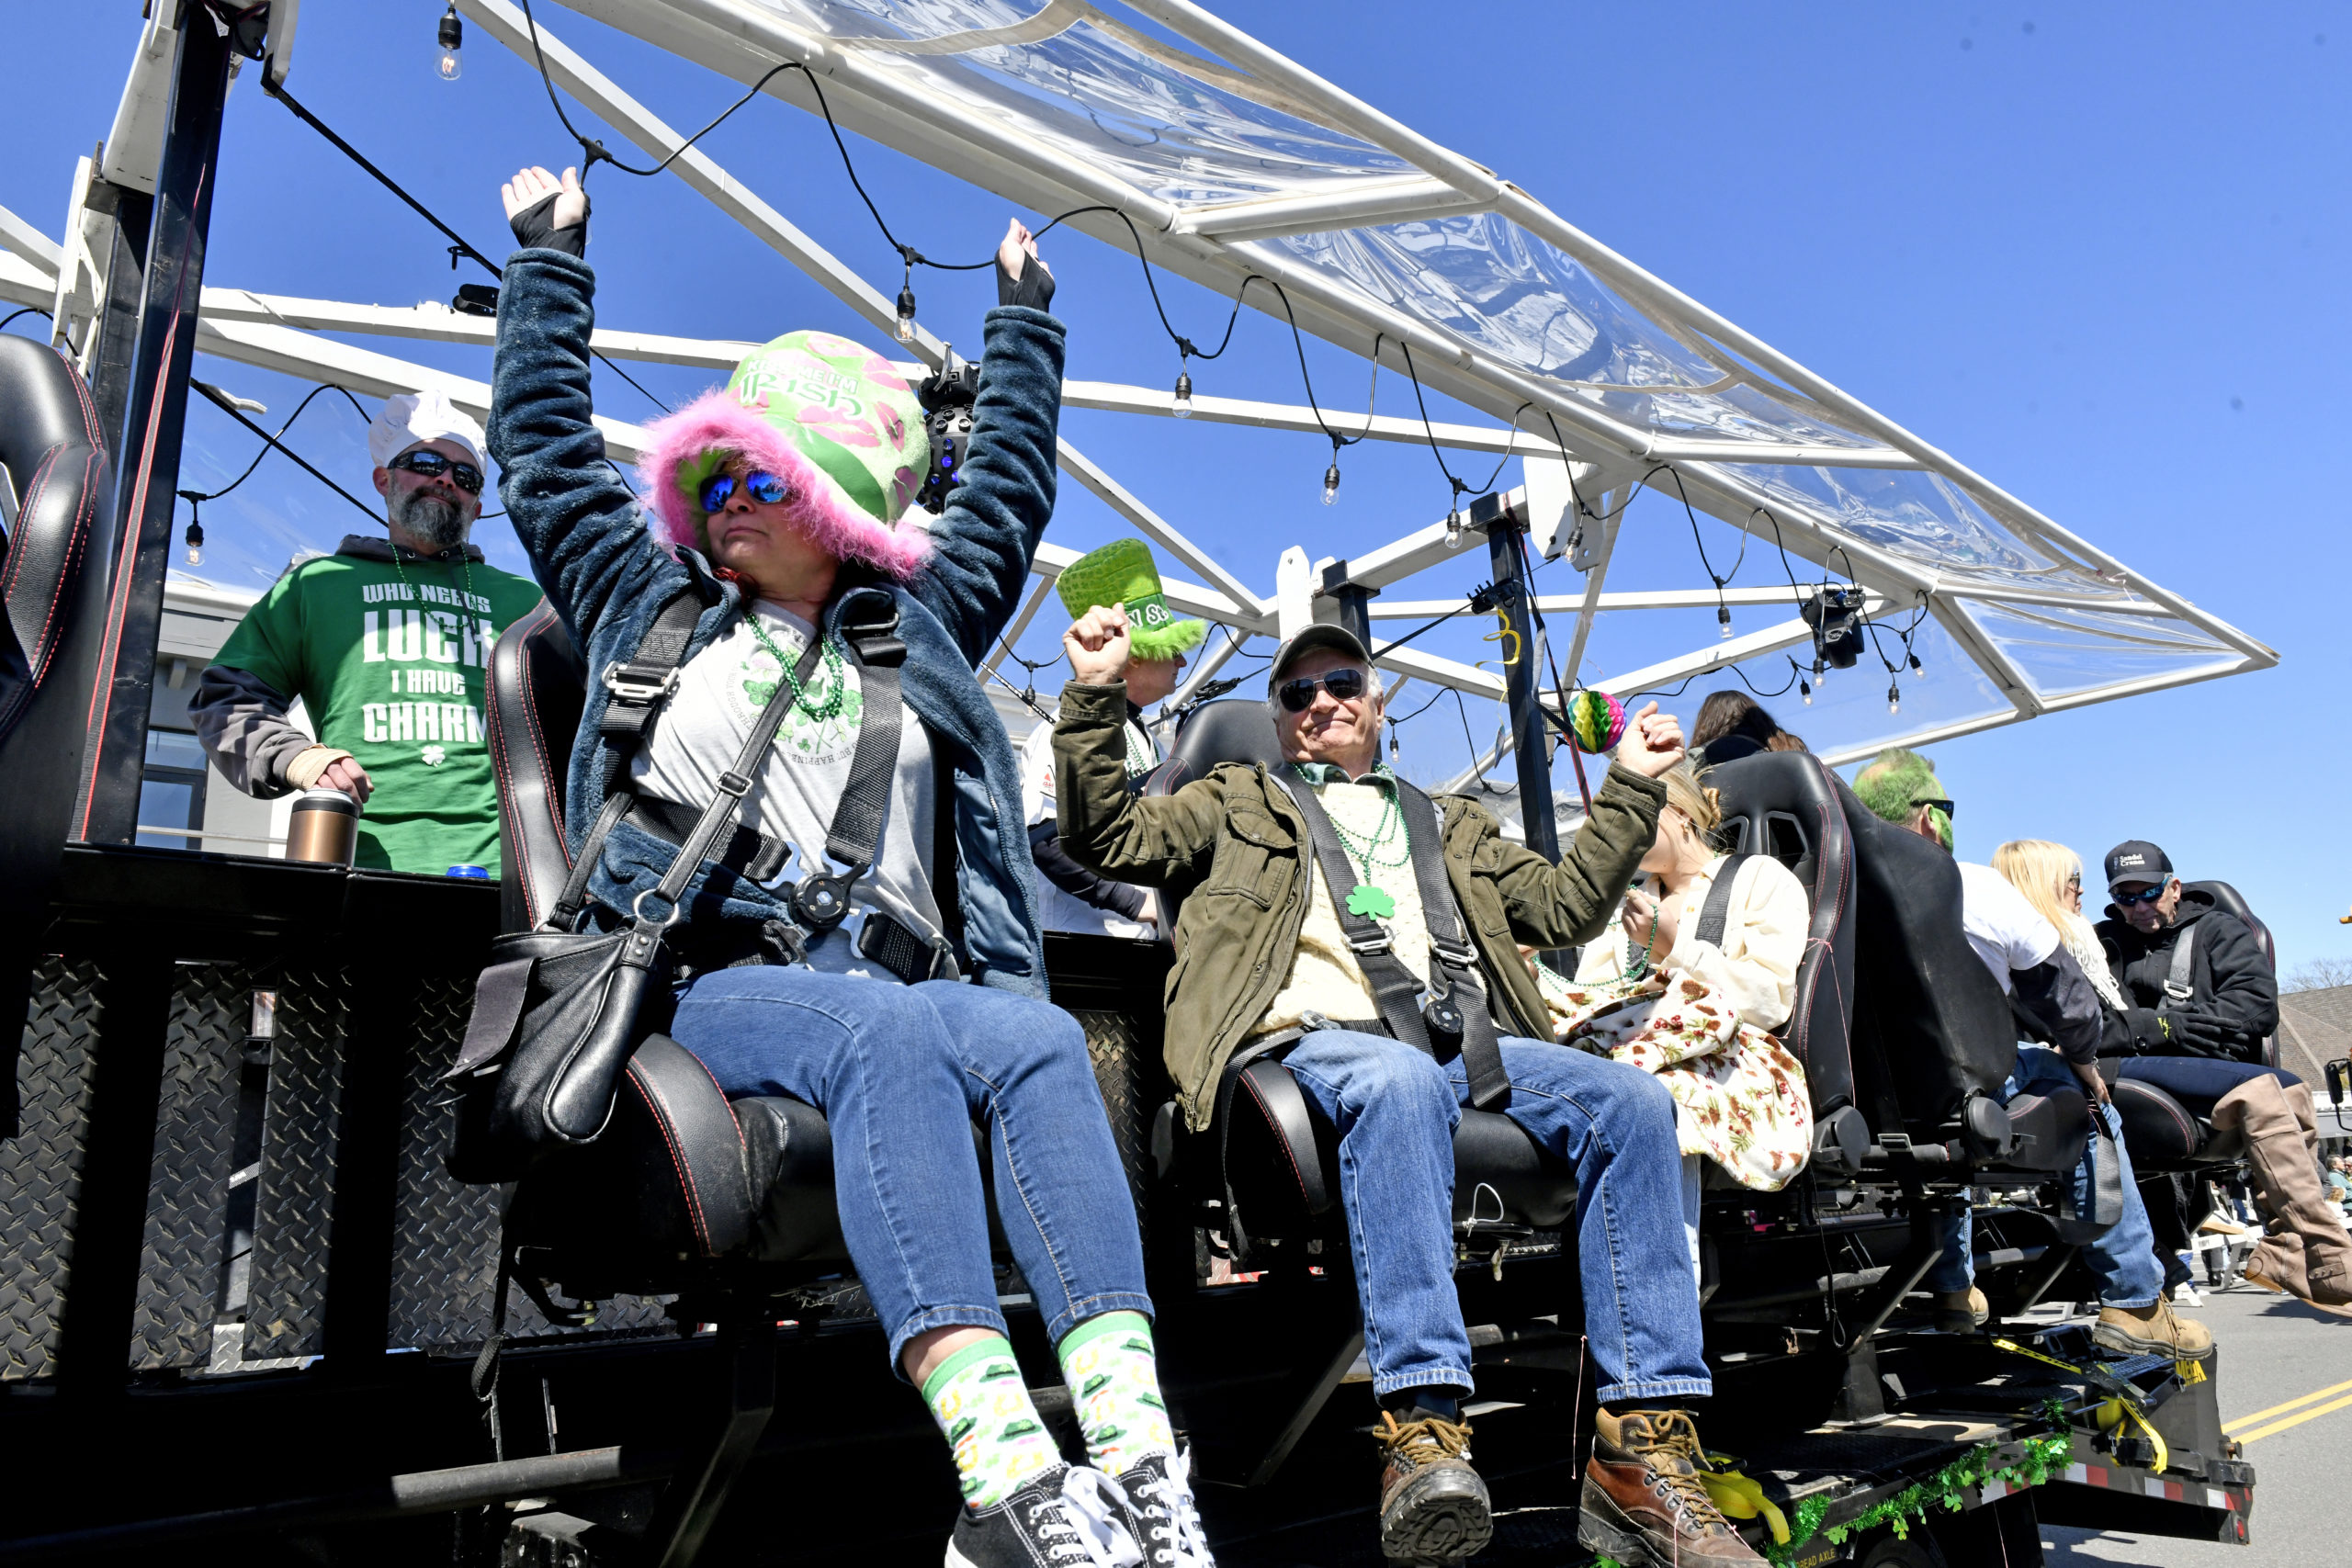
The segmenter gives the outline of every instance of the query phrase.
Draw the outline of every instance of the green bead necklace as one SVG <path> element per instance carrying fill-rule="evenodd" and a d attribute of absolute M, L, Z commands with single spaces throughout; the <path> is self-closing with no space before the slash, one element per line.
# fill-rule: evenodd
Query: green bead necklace
<path fill-rule="evenodd" d="M 1374 867 L 1396 869 L 1411 863 L 1409 830 L 1398 799 L 1392 787 L 1378 826 L 1368 838 L 1356 834 L 1334 818 L 1330 820 L 1343 845 L 1361 868 L 1361 881 L 1349 894 L 1345 904 L 1350 914 L 1378 919 L 1393 919 L 1396 911 L 1395 897 L 1374 884 Z M 1392 859 L 1387 852 L 1393 840 L 1396 848 Z"/>
<path fill-rule="evenodd" d="M 811 702 L 797 673 L 794 660 L 786 656 L 765 629 L 756 610 L 747 610 L 746 620 L 758 642 L 779 664 L 784 681 L 790 688 L 794 702 L 814 720 L 821 722 L 832 719 L 842 711 L 847 694 L 843 661 L 838 642 L 828 637 L 823 642 L 823 663 L 833 688 L 821 705 Z"/>
<path fill-rule="evenodd" d="M 421 604 L 425 603 L 409 582 L 401 560 L 402 547 L 394 543 L 391 548 L 396 575 L 409 597 Z M 469 619 L 472 618 L 474 594 L 470 573 L 470 560 L 460 546 L 458 559 L 463 575 L 464 590 L 467 603 L 465 608 Z M 489 661 L 489 649 L 484 647 L 482 661 L 485 669 Z"/>

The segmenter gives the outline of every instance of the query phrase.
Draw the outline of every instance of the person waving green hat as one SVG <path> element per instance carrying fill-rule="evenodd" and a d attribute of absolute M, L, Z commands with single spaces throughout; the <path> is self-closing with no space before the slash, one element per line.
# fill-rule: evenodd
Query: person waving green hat
<path fill-rule="evenodd" d="M 1132 657 L 1152 662 L 1175 659 L 1201 643 L 1208 631 L 1204 620 L 1178 617 L 1166 602 L 1163 585 L 1149 547 L 1140 539 L 1124 538 L 1086 554 L 1062 570 L 1057 584 L 1060 598 L 1074 618 L 1084 616 L 1091 608 L 1118 605 L 1128 617 Z"/>

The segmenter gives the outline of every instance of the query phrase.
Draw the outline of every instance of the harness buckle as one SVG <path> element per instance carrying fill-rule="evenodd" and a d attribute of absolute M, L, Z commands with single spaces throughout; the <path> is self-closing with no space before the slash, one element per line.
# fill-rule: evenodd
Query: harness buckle
<path fill-rule="evenodd" d="M 1364 935 L 1349 934 L 1347 938 L 1351 951 L 1359 956 L 1380 954 L 1390 952 L 1393 944 L 1386 931 L 1375 926 L 1371 933 Z"/>
<path fill-rule="evenodd" d="M 665 700 L 678 689 L 681 670 L 674 666 L 661 670 L 614 661 L 602 672 L 601 681 L 614 700 L 639 705 L 650 705 Z"/>

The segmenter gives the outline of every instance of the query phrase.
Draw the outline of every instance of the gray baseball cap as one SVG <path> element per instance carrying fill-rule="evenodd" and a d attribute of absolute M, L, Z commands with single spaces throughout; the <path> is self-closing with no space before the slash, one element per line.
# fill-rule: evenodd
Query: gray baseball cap
<path fill-rule="evenodd" d="M 1267 694 L 1271 698 L 1292 666 L 1307 651 L 1320 648 L 1339 649 L 1371 669 L 1371 656 L 1364 645 L 1350 629 L 1336 623 L 1312 623 L 1281 644 L 1269 668 Z"/>

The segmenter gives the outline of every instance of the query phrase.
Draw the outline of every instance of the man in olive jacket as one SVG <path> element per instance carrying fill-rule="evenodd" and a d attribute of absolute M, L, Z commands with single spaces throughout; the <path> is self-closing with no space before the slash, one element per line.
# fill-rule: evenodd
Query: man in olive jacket
<path fill-rule="evenodd" d="M 1452 1560 L 1476 1552 L 1492 1533 L 1487 1496 L 1468 1459 L 1459 1404 L 1472 1393 L 1471 1350 L 1453 1282 L 1452 1136 L 1470 1091 L 1463 1056 L 1449 1063 L 1387 1032 L 1291 790 L 1314 792 L 1359 880 L 1343 893 L 1351 914 L 1376 920 L 1409 976 L 1430 975 L 1431 942 L 1413 866 L 1412 822 L 1378 753 L 1384 698 L 1363 643 L 1342 627 L 1317 624 L 1282 646 L 1271 668 L 1267 694 L 1288 773 L 1230 762 L 1163 798 L 1131 796 L 1125 775 L 1126 618 L 1116 606 L 1090 609 L 1064 638 L 1075 679 L 1064 687 L 1054 739 L 1059 837 L 1074 860 L 1120 882 L 1185 889 L 1166 997 L 1166 1056 L 1191 1128 L 1208 1126 L 1228 1062 L 1271 1038 L 1293 1077 L 1339 1130 L 1340 1186 L 1386 1450 L 1380 1511 L 1383 1551 L 1393 1559 Z M 1643 1071 L 1551 1042 L 1542 995 L 1518 948 L 1572 946 L 1599 935 L 1653 841 L 1665 792 L 1657 777 L 1684 755 L 1679 726 L 1652 705 L 1637 716 L 1575 843 L 1557 866 L 1502 837 L 1495 818 L 1464 796 L 1438 801 L 1452 926 L 1467 932 L 1510 1083 L 1503 1111 L 1578 1175 L 1577 1240 L 1589 1345 L 1600 1371 L 1600 1432 L 1584 1485 L 1582 1540 L 1621 1562 L 1686 1568 L 1751 1568 L 1760 1561 L 1710 1504 L 1688 1457 L 1699 1450 L 1686 1403 L 1711 1393 L 1685 1220 L 1695 1224 L 1696 1191 L 1686 1194 L 1672 1099 Z"/>

